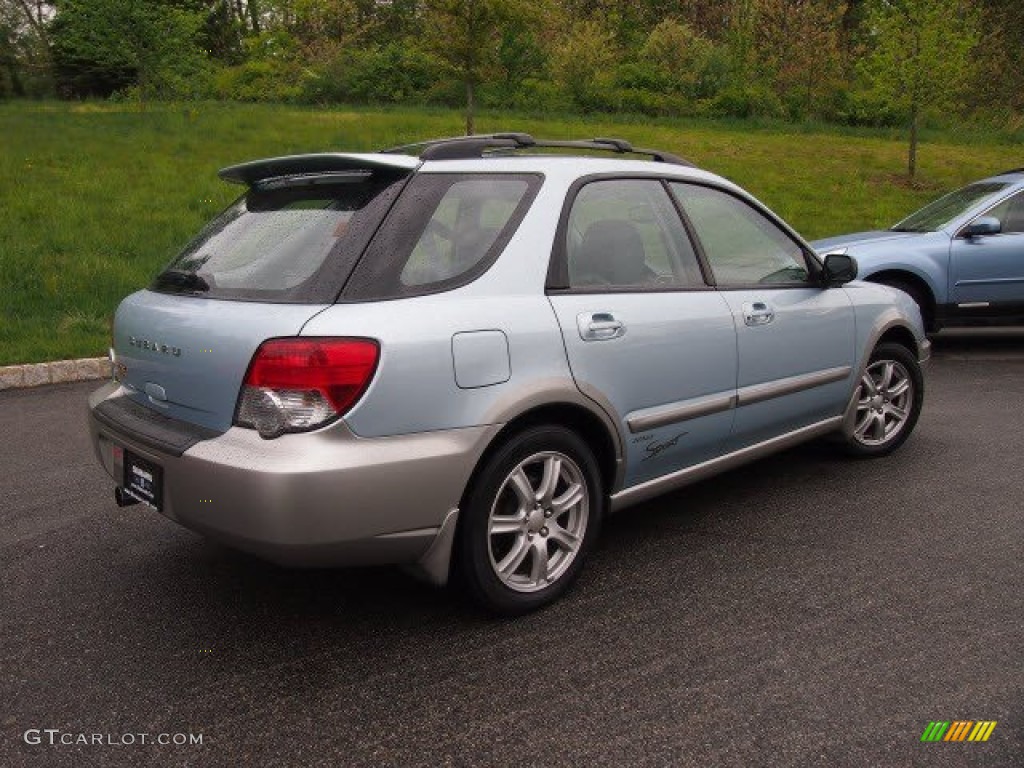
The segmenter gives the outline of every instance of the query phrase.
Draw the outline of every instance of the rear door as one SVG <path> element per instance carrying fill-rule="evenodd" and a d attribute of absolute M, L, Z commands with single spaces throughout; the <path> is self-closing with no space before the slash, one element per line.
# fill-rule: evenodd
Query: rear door
<path fill-rule="evenodd" d="M 855 349 L 855 328 L 852 304 L 844 289 L 822 289 L 813 278 L 811 258 L 804 247 L 765 212 L 744 199 L 719 188 L 687 183 L 673 183 L 671 187 L 697 236 L 719 292 L 728 305 L 736 327 L 738 345 L 737 412 L 727 451 L 736 450 L 841 414 L 852 390 Z"/>
<path fill-rule="evenodd" d="M 663 181 L 651 178 L 601 178 L 578 184 L 570 193 L 570 207 L 563 219 L 553 257 L 558 276 L 549 281 L 549 298 L 559 321 L 572 372 L 580 389 L 605 407 L 617 421 L 627 447 L 626 487 L 716 456 L 730 430 L 736 375 L 736 336 L 728 305 L 705 281 L 695 251 Z"/>

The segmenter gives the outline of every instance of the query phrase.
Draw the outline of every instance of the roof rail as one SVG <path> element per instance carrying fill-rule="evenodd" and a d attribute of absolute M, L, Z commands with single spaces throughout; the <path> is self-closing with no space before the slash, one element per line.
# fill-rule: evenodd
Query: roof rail
<path fill-rule="evenodd" d="M 1020 168 L 1016 168 L 1008 170 L 1002 171 L 993 176 L 1000 176 L 1013 174 L 1020 173 L 1024 173 L 1024 167 Z"/>
<path fill-rule="evenodd" d="M 617 154 L 631 154 L 648 156 L 654 161 L 693 167 L 693 163 L 676 155 L 659 150 L 634 147 L 626 140 L 614 138 L 596 138 L 588 140 L 552 140 L 536 139 L 527 133 L 496 133 L 490 134 L 441 138 L 384 149 L 382 153 L 418 154 L 421 160 L 466 159 L 483 157 L 492 154 L 538 148 L 558 148 L 613 152 Z"/>

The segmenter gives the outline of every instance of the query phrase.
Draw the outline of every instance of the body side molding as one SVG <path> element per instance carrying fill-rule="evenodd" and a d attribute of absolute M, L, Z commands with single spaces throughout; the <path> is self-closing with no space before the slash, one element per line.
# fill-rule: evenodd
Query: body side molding
<path fill-rule="evenodd" d="M 741 388 L 733 394 L 714 394 L 635 412 L 626 418 L 630 433 L 638 433 L 752 404 L 845 380 L 850 376 L 853 370 L 851 366 L 842 366 L 811 373 L 794 376 Z"/>
<path fill-rule="evenodd" d="M 789 377 L 760 384 L 743 387 L 737 391 L 738 407 L 749 405 L 784 396 L 820 386 L 845 380 L 852 372 L 852 366 L 842 366 L 815 372 Z"/>
<path fill-rule="evenodd" d="M 715 394 L 634 413 L 627 418 L 627 423 L 631 433 L 643 432 L 672 424 L 678 422 L 697 418 L 729 410 L 736 406 L 736 395 Z"/>

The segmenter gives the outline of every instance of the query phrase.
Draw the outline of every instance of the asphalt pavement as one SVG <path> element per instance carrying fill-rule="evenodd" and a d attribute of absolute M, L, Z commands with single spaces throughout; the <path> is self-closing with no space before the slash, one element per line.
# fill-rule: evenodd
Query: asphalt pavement
<path fill-rule="evenodd" d="M 96 383 L 0 393 L 0 766 L 380 766 L 1024 766 L 1024 331 L 945 333 L 936 338 L 924 412 L 915 434 L 897 454 L 885 460 L 848 461 L 820 444 L 805 445 L 613 517 L 576 590 L 548 610 L 512 621 L 483 618 L 452 592 L 424 586 L 394 569 L 295 571 L 269 565 L 204 540 L 140 506 L 117 509 L 111 484 L 92 455 L 85 427 L 85 396 Z M 922 743 L 921 734 L 931 721 L 997 721 L 987 743 Z M 182 737 L 202 744 L 153 744 Z"/>

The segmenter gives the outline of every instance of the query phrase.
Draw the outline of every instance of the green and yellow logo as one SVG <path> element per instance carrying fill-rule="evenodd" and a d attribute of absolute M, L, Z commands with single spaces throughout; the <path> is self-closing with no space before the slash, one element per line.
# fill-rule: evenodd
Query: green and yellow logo
<path fill-rule="evenodd" d="M 935 742 L 942 741 L 961 742 L 965 741 L 978 742 L 988 741 L 998 721 L 931 721 L 923 732 L 920 741 L 925 742 Z"/>

